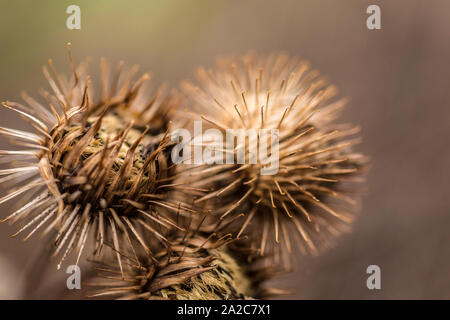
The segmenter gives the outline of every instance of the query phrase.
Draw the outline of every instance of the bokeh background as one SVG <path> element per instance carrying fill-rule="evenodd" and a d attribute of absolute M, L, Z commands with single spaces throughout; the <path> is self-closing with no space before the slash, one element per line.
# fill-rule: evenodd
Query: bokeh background
<path fill-rule="evenodd" d="M 285 275 L 276 281 L 277 285 L 292 291 L 288 299 L 450 299 L 450 205 L 447 197 L 450 187 L 450 24 L 449 20 L 450 2 L 442 0 L 417 1 L 411 0 L 381 1 L 348 0 L 344 1 L 304 0 L 188 0 L 117 1 L 109 0 L 47 1 L 0 0 L 0 100 L 20 100 L 20 90 L 37 95 L 38 88 L 48 88 L 40 68 L 51 57 L 60 71 L 70 72 L 65 44 L 72 41 L 74 58 L 79 61 L 87 55 L 97 59 L 103 55 L 116 62 L 122 59 L 152 72 L 157 82 L 168 81 L 172 86 L 189 77 L 198 65 L 212 66 L 215 55 L 241 54 L 251 50 L 263 53 L 282 50 L 306 59 L 339 87 L 341 95 L 350 97 L 351 101 L 343 116 L 347 120 L 361 125 L 364 142 L 359 149 L 370 156 L 372 165 L 362 209 L 352 233 L 339 239 L 335 249 L 327 251 L 317 258 L 302 258 L 300 272 Z M 25 243 L 9 237 L 14 231 L 6 224 L 0 224 L 0 298 L 56 298 L 65 285 L 65 272 L 52 270 L 53 275 L 43 279 L 43 286 L 61 288 L 54 290 L 47 289 L 33 294 L 27 293 L 25 273 L 35 266 L 29 263 L 38 250 L 36 240 Z M 382 290 L 368 290 L 366 286 L 366 267 L 372 264 L 380 265 L 382 275 Z M 366 29 L 366 9 L 371 3 L 381 6 L 382 30 Z M 74 3 L 81 7 L 81 30 L 66 30 L 66 7 Z M 12 113 L 1 109 L 0 126 L 20 127 L 24 124 Z M 8 205 L 0 209 L 1 218 L 8 213 Z M 0 148 L 4 148 L 6 141 L 0 140 Z M 60 280 L 52 279 L 57 272 Z"/>

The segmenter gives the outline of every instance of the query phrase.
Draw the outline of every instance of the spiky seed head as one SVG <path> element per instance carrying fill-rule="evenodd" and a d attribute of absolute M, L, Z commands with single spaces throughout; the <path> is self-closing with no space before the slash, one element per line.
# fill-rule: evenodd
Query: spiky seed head
<path fill-rule="evenodd" d="M 123 273 L 123 278 L 116 264 L 103 261 L 95 263 L 96 269 L 100 271 L 97 278 L 90 283 L 93 286 L 97 287 L 98 291 L 92 294 L 93 297 L 107 296 L 122 299 L 160 299 L 183 300 L 215 300 L 244 299 L 255 296 L 258 290 L 254 285 L 253 280 L 246 272 L 246 268 L 238 264 L 226 246 L 227 240 L 223 239 L 215 241 L 195 234 L 189 236 L 171 239 L 169 235 L 170 247 L 156 250 L 153 259 L 138 260 L 123 254 L 127 267 Z"/>
<path fill-rule="evenodd" d="M 167 202 L 168 182 L 159 183 L 163 180 L 170 181 L 172 163 L 167 155 L 170 109 L 173 103 L 161 88 L 151 96 L 144 86 L 149 77 L 146 73 L 135 81 L 136 68 L 123 72 L 123 62 L 119 64 L 115 72 L 111 75 L 105 59 L 101 61 L 101 89 L 95 92 L 88 71 L 88 59 L 76 67 L 69 51 L 73 72 L 70 81 L 56 72 L 51 61 L 43 70 L 53 93 L 44 91 L 47 107 L 24 93 L 25 105 L 12 102 L 4 102 L 3 107 L 17 112 L 34 127 L 34 133 L 0 127 L 0 134 L 13 139 L 13 143 L 27 148 L 19 150 L 1 150 L 0 155 L 7 168 L 0 170 L 2 186 L 8 187 L 7 192 L 0 200 L 3 203 L 20 195 L 25 195 L 22 205 L 2 221 L 23 222 L 23 226 L 15 235 L 28 232 L 24 239 L 28 239 L 39 230 L 44 234 L 54 233 L 55 254 L 60 256 L 58 268 L 67 255 L 76 249 L 78 262 L 85 246 L 92 242 L 97 254 L 106 240 L 118 250 L 125 245 L 142 247 L 147 254 L 151 254 L 141 235 L 142 229 L 151 233 L 156 240 L 165 242 L 160 228 L 179 228 L 168 214 L 183 210 L 183 206 Z M 121 269 L 120 256 L 117 255 Z"/>
<path fill-rule="evenodd" d="M 203 120 L 203 131 L 211 127 L 222 132 L 224 137 L 227 129 L 237 130 L 244 129 L 240 134 L 245 134 L 247 129 L 276 129 L 279 133 L 279 170 L 275 174 L 261 175 L 261 168 L 268 164 L 250 164 L 248 154 L 257 150 L 249 150 L 251 143 L 245 140 L 246 164 L 236 164 L 238 147 L 234 143 L 230 145 L 223 141 L 224 154 L 234 154 L 234 164 L 219 164 L 205 165 L 193 169 L 190 180 L 193 186 L 209 188 L 213 191 L 195 200 L 197 204 L 206 203 L 223 219 L 245 213 L 245 217 L 230 230 L 236 235 L 248 234 L 251 246 L 262 255 L 266 253 L 280 260 L 280 255 L 288 265 L 293 247 L 305 252 L 316 253 L 319 245 L 329 245 L 333 237 L 348 228 L 348 224 L 353 220 L 353 210 L 348 207 L 342 212 L 331 206 L 337 199 L 354 204 L 353 200 L 342 190 L 343 182 L 352 179 L 360 173 L 365 161 L 363 156 L 353 151 L 353 146 L 359 140 L 351 137 L 358 132 L 358 128 L 348 125 L 334 123 L 346 101 L 335 99 L 337 90 L 320 77 L 318 72 L 310 70 L 307 63 L 284 54 L 276 54 L 260 57 L 250 53 L 241 59 L 218 59 L 216 68 L 212 70 L 198 69 L 196 82 L 188 81 L 182 84 L 182 89 L 188 99 L 188 107 L 194 108 L 189 117 Z M 203 141 L 213 150 L 217 145 Z"/>

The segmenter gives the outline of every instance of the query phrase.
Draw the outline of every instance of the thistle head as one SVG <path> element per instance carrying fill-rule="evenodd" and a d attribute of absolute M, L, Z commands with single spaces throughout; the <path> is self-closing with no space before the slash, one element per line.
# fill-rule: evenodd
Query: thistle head
<path fill-rule="evenodd" d="M 111 75 L 105 59 L 101 61 L 101 87 L 96 93 L 88 72 L 88 59 L 76 67 L 68 50 L 73 72 L 69 80 L 57 73 L 51 61 L 42 69 L 53 92 L 43 91 L 45 105 L 23 93 L 24 104 L 4 101 L 3 106 L 20 114 L 33 128 L 33 133 L 7 128 L 0 128 L 0 134 L 12 138 L 12 143 L 25 148 L 21 150 L 1 150 L 0 155 L 8 167 L 2 170 L 2 186 L 9 182 L 10 188 L 0 200 L 0 204 L 25 193 L 25 200 L 20 207 L 2 221 L 25 222 L 16 235 L 27 232 L 26 240 L 39 230 L 45 234 L 54 233 L 55 255 L 60 254 L 60 264 L 71 251 L 77 250 L 77 262 L 87 242 L 94 242 L 95 252 L 99 252 L 104 242 L 110 239 L 117 249 L 123 245 L 140 246 L 151 255 L 141 236 L 141 230 L 149 230 L 156 239 L 164 241 L 160 228 L 179 228 L 166 213 L 179 211 L 176 205 L 166 203 L 168 184 L 160 181 L 170 181 L 172 164 L 166 153 L 168 148 L 169 113 L 174 102 L 165 93 L 162 87 L 152 94 L 144 86 L 150 77 L 145 74 L 135 80 L 136 66 L 125 72 L 121 62 Z"/>
<path fill-rule="evenodd" d="M 254 277 L 249 277 L 246 268 L 239 265 L 227 248 L 226 243 L 230 240 L 224 238 L 213 241 L 211 236 L 207 238 L 194 234 L 174 238 L 169 237 L 171 245 L 165 248 L 154 249 L 155 253 L 152 259 L 137 259 L 130 257 L 125 257 L 128 266 L 124 271 L 122 276 L 116 264 L 105 261 L 94 263 L 99 273 L 92 285 L 98 288 L 98 291 L 92 294 L 93 297 L 107 296 L 122 299 L 159 299 L 182 300 L 216 300 L 243 299 L 257 295 L 257 284 Z"/>
<path fill-rule="evenodd" d="M 249 245 L 260 254 L 275 255 L 278 260 L 282 256 L 286 262 L 293 248 L 297 248 L 304 252 L 316 253 L 319 246 L 330 244 L 334 236 L 347 229 L 355 213 L 348 207 L 341 211 L 331 206 L 335 199 L 354 204 L 353 200 L 341 190 L 344 182 L 352 179 L 360 173 L 365 161 L 364 157 L 354 151 L 354 145 L 360 141 L 353 137 L 358 131 L 357 127 L 335 123 L 346 100 L 336 99 L 337 89 L 329 84 L 315 71 L 311 71 L 307 63 L 283 54 L 260 57 L 251 54 L 239 59 L 219 59 L 214 70 L 199 69 L 196 82 L 184 82 L 182 88 L 192 109 L 191 118 L 202 120 L 204 127 L 219 130 L 224 138 L 229 130 L 237 131 L 236 139 L 217 142 L 203 141 L 204 146 L 219 153 L 224 158 L 220 163 L 206 164 L 194 169 L 189 181 L 195 186 L 213 189 L 209 193 L 195 200 L 197 204 L 204 203 L 215 211 L 222 220 L 244 213 L 245 217 L 233 226 L 231 230 L 238 238 L 245 232 L 249 237 Z M 278 168 L 270 174 L 263 174 L 265 168 L 271 165 L 275 160 Z M 262 139 L 263 133 L 271 130 L 276 133 L 269 141 Z M 261 150 L 265 147 L 269 161 L 261 161 Z M 239 162 L 239 154 L 243 150 L 245 162 Z M 230 154 L 233 162 L 223 160 Z"/>

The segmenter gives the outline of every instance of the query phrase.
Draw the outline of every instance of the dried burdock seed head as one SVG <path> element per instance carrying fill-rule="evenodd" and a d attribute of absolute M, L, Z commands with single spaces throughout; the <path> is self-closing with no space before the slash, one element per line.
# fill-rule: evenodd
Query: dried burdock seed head
<path fill-rule="evenodd" d="M 363 156 L 353 151 L 353 146 L 360 140 L 352 137 L 358 132 L 358 128 L 334 122 L 345 103 L 345 100 L 335 100 L 336 88 L 327 84 L 316 71 L 311 71 L 306 63 L 283 54 L 276 54 L 260 58 L 251 54 L 239 59 L 219 59 L 215 70 L 199 69 L 197 75 L 198 83 L 186 82 L 181 86 L 188 99 L 188 107 L 194 110 L 190 113 L 192 120 L 203 119 L 203 130 L 210 128 L 218 130 L 224 138 L 228 130 L 234 130 L 238 142 L 225 140 L 219 143 L 203 141 L 210 149 L 223 152 L 222 164 L 203 165 L 191 169 L 190 181 L 194 187 L 209 188 L 213 191 L 195 201 L 198 205 L 203 203 L 224 219 L 245 213 L 244 219 L 239 219 L 230 231 L 237 235 L 248 234 L 250 245 L 262 255 L 268 254 L 288 264 L 293 248 L 305 252 L 316 253 L 319 246 L 331 244 L 334 236 L 347 229 L 354 216 L 353 201 L 344 191 L 344 182 L 354 179 L 361 171 L 366 160 Z M 270 163 L 261 161 L 261 137 L 264 129 L 269 134 L 267 153 Z M 279 169 L 269 174 L 262 174 L 262 170 L 276 163 Z M 238 152 L 245 153 L 245 163 L 238 163 Z M 258 156 L 258 161 L 251 163 L 249 157 L 252 153 Z M 350 204 L 342 209 L 334 200 Z M 232 163 L 227 163 L 225 157 L 232 154 Z M 249 130 L 257 133 L 252 136 Z"/>
<path fill-rule="evenodd" d="M 212 300 L 243 299 L 257 295 L 257 290 L 254 286 L 253 279 L 246 272 L 246 268 L 238 264 L 225 244 L 230 240 L 224 238 L 213 241 L 213 236 L 206 238 L 194 234 L 188 237 L 181 237 L 171 242 L 170 246 L 155 252 L 154 259 L 138 260 L 123 254 L 123 259 L 127 261 L 123 278 L 116 264 L 103 261 L 94 263 L 99 273 L 98 277 L 89 284 L 100 289 L 90 296 L 95 297 L 107 296 L 122 299 L 153 299 L 194 300 Z"/>
<path fill-rule="evenodd" d="M 95 92 L 88 73 L 88 61 L 84 61 L 76 68 L 69 50 L 73 71 L 70 81 L 56 72 L 51 61 L 43 70 L 52 90 L 52 94 L 44 91 L 47 107 L 27 95 L 22 94 L 27 105 L 4 101 L 3 106 L 18 113 L 34 128 L 34 133 L 0 127 L 0 134 L 13 139 L 12 143 L 26 148 L 19 150 L 0 150 L 0 158 L 6 168 L 0 170 L 1 185 L 8 188 L 7 194 L 0 198 L 0 204 L 25 194 L 22 205 L 2 221 L 23 222 L 22 226 L 15 236 L 26 232 L 25 241 L 39 230 L 44 234 L 54 233 L 55 254 L 60 256 L 59 266 L 70 252 L 77 250 L 77 264 L 85 246 L 92 242 L 97 254 L 105 241 L 110 241 L 118 251 L 123 246 L 139 246 L 150 256 L 150 250 L 142 239 L 142 230 L 149 232 L 156 241 L 164 242 L 165 238 L 159 230 L 166 228 L 179 228 L 169 215 L 183 210 L 183 205 L 166 203 L 168 187 L 159 181 L 170 179 L 172 163 L 167 155 L 169 141 L 166 137 L 169 127 L 169 114 L 173 101 L 167 98 L 162 88 L 150 96 L 143 84 L 149 79 L 146 74 L 135 80 L 136 68 L 123 72 L 123 63 L 119 64 L 114 74 L 110 74 L 105 59 L 101 63 L 101 90 L 97 91 L 98 99 L 93 98 Z M 121 268 L 120 256 L 116 255 Z"/>

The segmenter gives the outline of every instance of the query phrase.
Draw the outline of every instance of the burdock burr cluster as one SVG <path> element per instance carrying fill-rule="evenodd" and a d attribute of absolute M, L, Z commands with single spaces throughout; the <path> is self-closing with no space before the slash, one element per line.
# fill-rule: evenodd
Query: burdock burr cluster
<path fill-rule="evenodd" d="M 170 90 L 165 86 L 150 90 L 148 74 L 139 75 L 137 67 L 128 68 L 122 62 L 111 69 L 105 59 L 100 60 L 100 79 L 90 78 L 91 62 L 89 58 L 77 65 L 67 45 L 72 72 L 67 76 L 56 71 L 51 61 L 42 69 L 50 87 L 35 98 L 23 93 L 23 102 L 2 101 L 3 110 L 15 112 L 29 124 L 30 132 L 0 126 L 0 134 L 11 141 L 11 150 L 0 150 L 1 203 L 12 202 L 12 211 L 1 218 L 15 225 L 14 237 L 46 242 L 53 252 L 48 264 L 56 268 L 66 265 L 91 264 L 95 273 L 86 280 L 92 286 L 87 295 L 126 299 L 240 299 L 269 297 L 283 292 L 282 288 L 269 288 L 264 282 L 276 274 L 295 270 L 299 260 L 333 246 L 337 235 L 348 230 L 355 216 L 358 196 L 367 160 L 353 149 L 358 140 L 358 127 L 336 122 L 346 100 L 336 98 L 337 91 L 305 62 L 281 53 L 265 55 L 248 54 L 242 57 L 218 60 L 214 69 L 199 68 L 195 81 L 185 81 L 176 89 Z M 263 145 L 270 161 L 261 161 L 261 152 Z M 189 138 L 175 133 L 181 130 L 189 132 Z M 261 139 L 264 132 L 272 133 L 268 139 Z"/>

